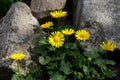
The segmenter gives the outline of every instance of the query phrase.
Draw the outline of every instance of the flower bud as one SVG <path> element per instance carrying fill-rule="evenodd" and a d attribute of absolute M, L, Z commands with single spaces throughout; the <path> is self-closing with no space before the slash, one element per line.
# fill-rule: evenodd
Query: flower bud
<path fill-rule="evenodd" d="M 89 56 L 87 60 L 89 61 L 92 61 L 92 58 L 90 57 Z"/>

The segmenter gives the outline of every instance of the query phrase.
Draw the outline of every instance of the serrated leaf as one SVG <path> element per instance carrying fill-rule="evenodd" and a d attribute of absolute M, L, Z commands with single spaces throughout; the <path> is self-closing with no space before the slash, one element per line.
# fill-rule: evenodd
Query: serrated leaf
<path fill-rule="evenodd" d="M 51 45 L 46 47 L 49 49 L 47 50 L 51 51 L 55 51 L 56 49 L 57 48 L 53 47 Z"/>
<path fill-rule="evenodd" d="M 51 59 L 49 56 L 44 57 L 42 56 L 39 57 L 39 62 L 41 65 L 45 65 L 49 63 Z"/>
<path fill-rule="evenodd" d="M 62 62 L 61 62 L 60 66 L 61 64 L 60 68 L 60 72 L 61 71 L 65 72 L 63 73 L 67 75 L 71 73 L 72 71 L 71 70 L 71 66 L 72 66 L 69 62 L 65 63 L 64 61 Z"/>
<path fill-rule="evenodd" d="M 101 59 L 96 59 L 98 60 L 95 60 L 94 64 L 97 64 L 99 67 L 105 64 L 105 60 Z"/>
<path fill-rule="evenodd" d="M 82 80 L 80 79 L 84 77 L 83 73 L 79 72 L 74 72 L 75 77 L 78 77 L 76 78 Z"/>
<path fill-rule="evenodd" d="M 19 69 L 17 68 L 12 68 L 12 71 L 16 73 L 17 74 L 19 74 Z"/>
<path fill-rule="evenodd" d="M 39 40 L 39 44 L 48 44 L 47 38 L 45 36 L 43 37 Z"/>
<path fill-rule="evenodd" d="M 65 80 L 65 76 L 62 75 L 58 72 L 56 72 L 52 77 L 50 80 Z"/>
<path fill-rule="evenodd" d="M 114 61 L 110 60 L 106 60 L 105 62 L 106 64 L 115 65 L 116 63 Z"/>
<path fill-rule="evenodd" d="M 100 78 L 100 75 L 95 68 L 96 67 L 91 66 L 89 69 L 89 70 L 92 74 L 93 75 L 94 75 L 99 78 Z"/>
<path fill-rule="evenodd" d="M 80 53 L 81 52 L 75 51 L 66 50 L 66 52 L 65 52 L 67 56 L 70 56 L 76 58 L 81 58 L 82 57 Z"/>
<path fill-rule="evenodd" d="M 82 68 L 85 63 L 85 60 L 84 62 L 83 58 L 79 59 L 74 60 L 74 63 L 73 64 L 75 67 Z"/>
<path fill-rule="evenodd" d="M 61 55 L 55 58 L 54 60 L 63 60 L 65 58 L 65 54 L 61 54 Z"/>
<path fill-rule="evenodd" d="M 106 67 L 107 66 L 102 66 L 101 69 L 102 72 L 105 76 L 108 72 L 108 71 Z"/>
<path fill-rule="evenodd" d="M 35 80 L 34 77 L 33 79 L 31 75 L 29 75 L 24 79 L 27 80 Z"/>
<path fill-rule="evenodd" d="M 114 65 L 116 64 L 114 61 L 110 60 L 101 59 L 97 59 L 97 61 L 96 59 L 94 63 L 98 65 L 98 66 L 107 65 L 105 64 Z"/>
<path fill-rule="evenodd" d="M 86 76 L 88 74 L 88 70 L 87 66 L 83 65 L 83 70 Z"/>
<path fill-rule="evenodd" d="M 77 48 L 77 44 L 75 43 L 66 43 L 65 46 L 65 48 L 74 49 L 76 49 Z"/>
<path fill-rule="evenodd" d="M 109 71 L 107 75 L 110 79 L 111 78 L 118 76 L 117 75 L 115 71 Z"/>
<path fill-rule="evenodd" d="M 52 62 L 47 65 L 47 69 L 53 69 L 53 71 L 56 67 L 57 68 L 58 63 L 56 62 Z"/>
<path fill-rule="evenodd" d="M 24 80 L 24 78 L 23 77 L 16 74 L 14 74 L 11 79 L 12 80 Z"/>
<path fill-rule="evenodd" d="M 90 57 L 93 59 L 96 59 L 100 57 L 100 55 L 94 50 L 86 52 L 82 53 L 85 55 L 83 56 Z"/>

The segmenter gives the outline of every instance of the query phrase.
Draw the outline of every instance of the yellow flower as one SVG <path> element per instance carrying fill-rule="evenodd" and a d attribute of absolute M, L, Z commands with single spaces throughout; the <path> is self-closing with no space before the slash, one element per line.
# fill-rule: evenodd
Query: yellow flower
<path fill-rule="evenodd" d="M 50 27 L 54 25 L 53 22 L 49 21 L 50 22 L 47 22 L 41 25 L 40 27 L 43 29 L 50 29 Z"/>
<path fill-rule="evenodd" d="M 75 32 L 75 36 L 77 40 L 81 40 L 85 41 L 89 39 L 90 37 L 89 31 L 88 33 L 86 30 L 79 30 Z"/>
<path fill-rule="evenodd" d="M 14 53 L 10 55 L 10 58 L 16 60 L 20 60 L 24 59 L 26 55 L 22 53 Z"/>
<path fill-rule="evenodd" d="M 74 33 L 74 29 L 65 29 L 61 31 L 63 32 L 62 33 L 66 35 L 72 35 Z"/>
<path fill-rule="evenodd" d="M 115 51 L 113 50 L 117 47 L 116 46 L 112 41 L 108 40 L 107 42 L 104 42 L 100 45 L 103 50 L 111 51 Z"/>
<path fill-rule="evenodd" d="M 53 46 L 57 48 L 61 47 L 63 45 L 65 38 L 64 40 L 64 35 L 59 31 L 54 31 L 56 32 L 52 32 L 50 36 L 48 38 L 48 42 Z"/>
<path fill-rule="evenodd" d="M 65 11 L 59 10 L 55 10 L 57 11 L 50 12 L 50 14 L 52 17 L 58 19 L 56 18 L 66 17 L 67 16 L 67 12 Z"/>

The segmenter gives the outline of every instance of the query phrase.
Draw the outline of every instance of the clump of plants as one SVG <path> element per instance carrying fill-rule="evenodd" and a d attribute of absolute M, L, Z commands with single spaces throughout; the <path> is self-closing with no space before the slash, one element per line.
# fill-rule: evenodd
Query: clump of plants
<path fill-rule="evenodd" d="M 91 51 L 87 51 L 86 48 L 86 46 L 81 44 L 80 42 L 87 42 L 90 38 L 91 35 L 90 34 L 87 30 L 83 29 L 76 29 L 76 27 L 71 25 L 62 25 L 61 23 L 62 21 L 60 20 L 68 15 L 66 11 L 59 10 L 55 10 L 57 11 L 50 12 L 51 17 L 55 19 L 56 21 L 56 23 L 49 21 L 41 25 L 40 28 L 44 30 L 46 33 L 39 41 L 38 47 L 37 45 L 35 48 L 35 52 L 37 53 L 38 57 L 38 68 L 33 74 L 32 72 L 29 76 L 25 76 L 24 75 L 24 79 L 19 79 L 22 80 L 27 80 L 25 77 L 29 77 L 29 80 L 39 80 L 38 77 L 34 77 L 33 75 L 37 75 L 38 71 L 40 75 L 38 76 L 42 78 L 42 80 L 106 80 L 106 79 L 115 77 L 116 75 L 115 71 L 110 67 L 115 65 L 115 62 L 112 60 L 108 60 L 107 57 L 107 51 L 115 51 L 113 50 L 117 47 L 116 46 L 113 42 L 109 40 L 104 42 L 104 40 L 100 45 L 100 49 L 92 49 Z M 12 80 L 16 80 L 14 75 Z M 104 54 L 104 58 L 103 56 Z"/>
<path fill-rule="evenodd" d="M 41 25 L 41 28 L 47 32 L 47 34 L 40 39 L 39 44 L 37 48 L 37 52 L 39 56 L 39 62 L 42 67 L 41 68 L 42 71 L 47 73 L 49 80 L 89 80 L 104 80 L 108 78 L 112 78 L 116 76 L 115 71 L 114 71 L 110 68 L 110 65 L 115 65 L 115 62 L 107 59 L 107 56 L 106 52 L 109 51 L 115 51 L 113 50 L 117 47 L 116 46 L 113 42 L 109 40 L 100 44 L 100 48 L 99 50 L 95 49 L 90 50 L 92 51 L 87 51 L 85 48 L 87 47 L 79 43 L 81 42 L 85 42 L 84 43 L 90 39 L 90 34 L 87 30 L 83 29 L 78 30 L 74 27 L 76 26 L 68 25 L 61 25 L 61 18 L 67 16 L 67 12 L 66 11 L 58 10 L 56 11 L 50 12 L 51 17 L 57 20 L 57 23 L 55 24 L 52 22 L 51 21 L 47 22 L 46 23 Z M 106 57 L 103 58 L 103 55 L 106 55 Z"/>

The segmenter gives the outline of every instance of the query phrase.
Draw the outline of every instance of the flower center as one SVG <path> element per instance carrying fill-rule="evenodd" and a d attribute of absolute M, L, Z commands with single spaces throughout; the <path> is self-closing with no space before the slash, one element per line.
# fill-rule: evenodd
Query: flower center
<path fill-rule="evenodd" d="M 85 38 L 85 34 L 81 34 L 79 35 L 81 38 Z"/>
<path fill-rule="evenodd" d="M 105 45 L 106 49 L 110 49 L 110 45 L 106 45 L 106 47 Z"/>
<path fill-rule="evenodd" d="M 56 36 L 53 38 L 55 42 L 59 42 L 60 40 L 61 39 L 57 36 Z"/>

